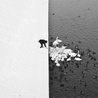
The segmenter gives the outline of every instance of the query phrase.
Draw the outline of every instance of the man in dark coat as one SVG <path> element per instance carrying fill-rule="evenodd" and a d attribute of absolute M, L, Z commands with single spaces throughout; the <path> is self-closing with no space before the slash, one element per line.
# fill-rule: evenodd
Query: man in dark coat
<path fill-rule="evenodd" d="M 38 41 L 41 45 L 40 48 L 43 48 L 43 46 L 46 47 L 47 40 L 41 39 Z"/>

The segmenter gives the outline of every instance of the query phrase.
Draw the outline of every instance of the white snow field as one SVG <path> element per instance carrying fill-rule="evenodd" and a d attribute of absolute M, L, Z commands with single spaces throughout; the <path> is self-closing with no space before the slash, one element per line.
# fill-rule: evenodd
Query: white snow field
<path fill-rule="evenodd" d="M 44 49 L 40 49 L 40 45 L 38 42 L 38 40 L 42 38 L 47 40 L 48 38 L 48 1 L 42 0 L 0 0 L 0 98 L 48 98 L 48 53 L 48 49 L 42 48 Z"/>

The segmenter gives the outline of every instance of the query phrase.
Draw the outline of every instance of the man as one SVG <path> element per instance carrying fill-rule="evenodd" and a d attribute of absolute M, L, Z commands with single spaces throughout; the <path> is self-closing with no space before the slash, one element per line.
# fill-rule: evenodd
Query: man
<path fill-rule="evenodd" d="M 43 46 L 47 48 L 46 46 L 47 40 L 41 39 L 38 41 L 41 45 L 40 48 L 43 48 Z"/>

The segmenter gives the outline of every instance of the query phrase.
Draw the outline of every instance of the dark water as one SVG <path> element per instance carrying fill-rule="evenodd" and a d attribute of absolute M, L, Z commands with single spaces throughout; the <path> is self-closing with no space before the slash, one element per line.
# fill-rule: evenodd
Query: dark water
<path fill-rule="evenodd" d="M 93 5 L 91 1 L 87 2 L 87 0 L 83 1 L 80 1 L 76 2 L 77 0 L 71 0 L 65 2 L 65 0 L 50 0 L 49 5 L 49 45 L 52 46 L 52 42 L 54 41 L 57 36 L 63 41 L 59 46 L 66 45 L 70 48 L 77 52 L 77 48 L 78 50 L 79 48 L 82 60 L 83 61 L 75 61 L 73 60 L 68 62 L 64 61 L 65 62 L 58 62 L 62 65 L 59 67 L 58 68 L 49 56 L 49 94 L 50 98 L 97 98 L 98 96 L 98 20 L 97 15 L 98 15 L 96 11 L 96 6 Z M 98 4 L 96 0 L 93 3 L 97 5 Z M 88 4 L 89 6 L 86 5 Z"/>

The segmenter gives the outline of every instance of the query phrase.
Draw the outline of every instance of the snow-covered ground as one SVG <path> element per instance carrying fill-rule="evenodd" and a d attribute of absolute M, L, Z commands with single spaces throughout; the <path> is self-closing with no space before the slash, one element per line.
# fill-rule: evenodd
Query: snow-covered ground
<path fill-rule="evenodd" d="M 1 0 L 0 3 L 0 51 L 0 98 L 48 98 L 48 50 L 44 48 L 40 49 L 40 45 L 37 41 L 41 38 L 48 39 L 48 1 L 40 0 Z"/>

